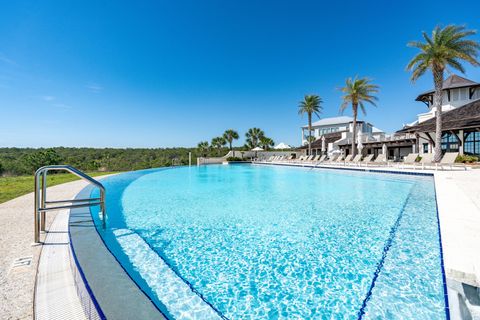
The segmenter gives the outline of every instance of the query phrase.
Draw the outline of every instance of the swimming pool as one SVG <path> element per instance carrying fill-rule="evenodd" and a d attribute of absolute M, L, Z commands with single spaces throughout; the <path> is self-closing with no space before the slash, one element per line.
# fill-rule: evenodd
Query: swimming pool
<path fill-rule="evenodd" d="M 146 170 L 118 175 L 103 180 L 107 190 L 108 221 L 106 231 L 97 228 L 105 243 L 132 278 L 152 300 L 163 314 L 170 318 L 287 319 L 295 318 L 312 319 L 446 319 L 446 304 L 434 186 L 432 177 L 413 177 L 400 175 L 254 165 L 211 165 L 209 166 Z M 92 210 L 92 214 L 98 222 L 98 212 Z"/>

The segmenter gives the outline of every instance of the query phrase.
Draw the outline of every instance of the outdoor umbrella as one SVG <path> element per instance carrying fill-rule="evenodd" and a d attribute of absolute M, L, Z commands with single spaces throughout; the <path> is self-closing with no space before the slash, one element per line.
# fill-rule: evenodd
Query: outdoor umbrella
<path fill-rule="evenodd" d="M 325 141 L 325 137 L 326 136 L 322 135 L 322 143 L 321 148 L 322 154 L 325 154 L 326 148 Z"/>
<path fill-rule="evenodd" d="M 358 149 L 360 154 L 363 153 L 361 152 L 363 148 L 362 139 L 362 134 L 360 133 L 358 134 L 357 143 L 357 149 Z"/>
<path fill-rule="evenodd" d="M 259 147 L 256 147 L 251 150 L 251 151 L 255 151 L 255 158 L 257 158 L 257 151 L 263 151 L 263 149 Z"/>

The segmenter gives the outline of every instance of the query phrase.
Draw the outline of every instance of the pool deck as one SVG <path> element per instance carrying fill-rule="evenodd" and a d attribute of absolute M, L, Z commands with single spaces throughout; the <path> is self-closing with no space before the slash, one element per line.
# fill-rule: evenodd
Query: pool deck
<path fill-rule="evenodd" d="M 63 250 L 68 249 L 68 238 L 62 237 L 65 231 L 64 226 L 60 223 L 67 221 L 69 210 L 47 213 L 47 230 L 50 230 L 48 242 L 53 242 L 51 246 L 32 246 L 33 234 L 33 193 L 2 203 L 0 207 L 0 224 L 2 228 L 0 235 L 0 314 L 3 319 L 32 319 L 34 315 L 33 305 L 37 268 L 52 256 L 65 254 Z M 367 167 L 368 171 L 382 172 L 386 170 L 404 173 L 434 173 L 443 248 L 445 269 L 447 278 L 478 287 L 480 286 L 480 170 L 431 171 L 421 170 L 409 170 L 387 167 Z M 82 181 L 72 182 L 48 188 L 48 195 L 53 199 L 73 199 L 87 184 Z M 75 290 L 71 284 L 73 276 L 69 274 L 68 265 L 66 269 L 60 268 L 59 277 L 63 284 L 57 289 L 70 294 Z M 63 296 L 62 302 L 70 305 L 63 312 L 74 311 L 75 317 L 83 318 L 79 308 L 80 300 L 73 295 Z M 365 167 L 346 167 L 355 170 L 366 168 Z M 57 270 L 53 266 L 45 269 Z M 59 219 L 52 225 L 55 218 Z M 338 165 L 331 168 L 339 168 Z"/>

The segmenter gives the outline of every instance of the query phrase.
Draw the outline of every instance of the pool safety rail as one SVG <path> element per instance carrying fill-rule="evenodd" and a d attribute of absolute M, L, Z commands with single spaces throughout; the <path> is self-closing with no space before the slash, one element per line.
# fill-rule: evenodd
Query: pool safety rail
<path fill-rule="evenodd" d="M 47 211 L 94 206 L 99 205 L 100 207 L 103 229 L 106 225 L 105 194 L 105 187 L 99 182 L 86 174 L 75 168 L 67 165 L 51 165 L 39 168 L 35 173 L 34 182 L 34 241 L 36 244 L 41 243 L 40 238 L 40 232 L 45 230 L 45 216 Z M 47 175 L 49 171 L 65 171 L 73 174 L 99 188 L 100 192 L 100 198 L 91 198 L 68 200 L 63 200 L 47 201 L 47 195 L 46 191 L 47 187 Z"/>

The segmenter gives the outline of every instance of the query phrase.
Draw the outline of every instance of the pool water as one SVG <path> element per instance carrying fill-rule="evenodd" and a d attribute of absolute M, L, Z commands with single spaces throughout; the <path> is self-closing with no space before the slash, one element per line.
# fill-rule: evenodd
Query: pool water
<path fill-rule="evenodd" d="M 212 165 L 207 166 L 138 171 L 111 177 L 103 180 L 107 190 L 108 229 L 97 228 L 106 244 L 130 275 L 168 318 L 209 319 L 217 318 L 242 319 L 446 319 L 445 295 L 433 178 L 401 175 L 254 165 Z M 98 212 L 93 210 L 93 216 L 98 221 Z"/>

